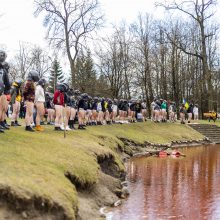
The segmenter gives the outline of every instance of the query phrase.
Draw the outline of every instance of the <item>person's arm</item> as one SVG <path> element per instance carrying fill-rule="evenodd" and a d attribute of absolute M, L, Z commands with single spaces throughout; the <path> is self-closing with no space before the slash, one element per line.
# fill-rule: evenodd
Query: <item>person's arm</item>
<path fill-rule="evenodd" d="M 39 99 L 40 95 L 40 90 L 39 86 L 37 86 L 35 92 L 35 101 L 36 103 Z"/>
<path fill-rule="evenodd" d="M 29 84 L 28 82 L 27 82 L 24 87 L 23 92 L 24 99 L 26 100 L 28 95 L 29 89 L 28 83 Z"/>
<path fill-rule="evenodd" d="M 4 89 L 4 93 L 7 94 L 11 93 L 10 92 L 10 89 L 11 87 L 8 75 L 7 71 L 6 70 L 3 77 L 5 88 Z"/>
<path fill-rule="evenodd" d="M 57 103 L 57 99 L 59 94 L 58 95 L 58 91 L 55 91 L 53 101 L 54 105 L 58 104 Z"/>
<path fill-rule="evenodd" d="M 15 89 L 14 85 L 10 91 L 11 97 L 10 103 L 13 105 L 15 102 L 17 93 L 16 92 L 16 87 Z"/>
<path fill-rule="evenodd" d="M 42 99 L 42 101 L 43 99 L 45 103 L 45 95 L 43 87 L 40 86 L 40 89 L 39 94 Z"/>

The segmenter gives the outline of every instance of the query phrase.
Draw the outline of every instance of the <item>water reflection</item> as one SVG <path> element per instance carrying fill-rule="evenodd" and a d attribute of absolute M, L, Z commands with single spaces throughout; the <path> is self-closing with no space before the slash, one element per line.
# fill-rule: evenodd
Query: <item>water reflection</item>
<path fill-rule="evenodd" d="M 180 151 L 187 155 L 187 157 L 181 158 L 137 158 L 132 160 L 127 164 L 128 178 L 130 182 L 129 187 L 131 194 L 127 201 L 125 201 L 121 207 L 115 211 L 113 220 L 165 219 L 220 219 L 220 146 L 215 146 L 197 147 L 180 149 L 182 150 Z"/>

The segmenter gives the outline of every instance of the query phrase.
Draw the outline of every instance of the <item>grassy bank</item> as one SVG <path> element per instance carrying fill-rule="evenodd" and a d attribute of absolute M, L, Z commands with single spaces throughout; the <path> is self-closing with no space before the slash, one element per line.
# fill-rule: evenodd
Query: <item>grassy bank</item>
<path fill-rule="evenodd" d="M 208 124 L 220 126 L 220 120 L 216 120 L 216 122 L 210 121 L 210 122 L 207 120 L 199 120 L 198 123 L 204 124 Z"/>
<path fill-rule="evenodd" d="M 77 189 L 87 189 L 99 181 L 100 163 L 110 158 L 117 167 L 118 172 L 123 171 L 124 168 L 119 155 L 117 152 L 119 148 L 123 150 L 124 144 L 121 139 L 128 139 L 138 144 L 142 144 L 146 141 L 153 143 L 162 144 L 177 140 L 194 140 L 203 138 L 200 134 L 185 125 L 175 124 L 157 124 L 150 122 L 124 125 L 100 126 L 90 127 L 85 131 L 69 131 L 65 140 L 62 132 L 54 132 L 52 127 L 46 126 L 44 132 L 40 133 L 33 133 L 25 132 L 23 127 L 13 128 L 5 134 L 0 134 L 0 199 L 6 201 L 12 209 L 19 211 L 25 207 L 36 209 L 44 213 L 48 212 L 55 213 L 63 213 L 63 218 L 74 219 L 77 213 L 78 205 L 78 196 Z"/>

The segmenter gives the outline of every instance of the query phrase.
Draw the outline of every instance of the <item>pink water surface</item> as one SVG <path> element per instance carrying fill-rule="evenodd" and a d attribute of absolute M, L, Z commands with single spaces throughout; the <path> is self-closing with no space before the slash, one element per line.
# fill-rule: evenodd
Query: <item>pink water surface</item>
<path fill-rule="evenodd" d="M 123 202 L 123 205 L 113 211 L 113 220 L 143 220 L 147 219 L 151 220 L 160 219 L 182 219 L 197 220 L 204 219 L 215 220 L 220 219 L 220 145 L 212 145 L 210 146 L 194 147 L 181 149 L 181 151 L 188 156 L 180 158 L 151 158 L 138 158 L 130 160 L 127 164 L 127 168 L 129 185 L 128 187 L 131 194 L 129 198 Z"/>

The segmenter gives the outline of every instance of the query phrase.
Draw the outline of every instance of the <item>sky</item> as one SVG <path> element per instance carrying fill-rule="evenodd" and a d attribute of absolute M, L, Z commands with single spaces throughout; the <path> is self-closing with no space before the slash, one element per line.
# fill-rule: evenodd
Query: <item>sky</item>
<path fill-rule="evenodd" d="M 42 23 L 43 17 L 34 17 L 33 13 L 34 11 L 34 0 L 0 0 L 0 15 L 2 15 L 0 18 L 0 48 L 6 49 L 9 59 L 18 51 L 19 47 L 19 41 L 24 42 L 29 42 L 38 45 L 42 47 L 46 47 L 45 35 L 46 31 L 45 27 L 43 27 Z M 137 16 L 139 12 L 153 12 L 157 11 L 154 6 L 154 0 L 100 0 L 101 6 L 103 11 L 105 15 L 106 25 L 109 26 L 112 24 L 116 24 L 125 19 L 128 23 L 133 21 Z"/>
<path fill-rule="evenodd" d="M 43 25 L 43 17 L 34 17 L 34 0 L 0 0 L 0 49 L 6 49 L 8 55 L 8 59 L 12 58 L 15 53 L 19 50 L 19 42 L 29 42 L 40 46 L 43 48 L 47 47 L 47 43 L 45 39 L 46 29 Z M 140 12 L 143 13 L 147 12 L 151 14 L 155 17 L 162 17 L 163 9 L 155 7 L 155 2 L 160 0 L 99 0 L 102 9 L 104 14 L 105 14 L 106 26 L 110 28 L 113 24 L 117 24 L 124 20 L 129 23 L 135 20 Z M 103 30 L 103 32 L 108 34 L 108 31 Z M 220 12 L 219 5 L 218 6 L 218 12 Z"/>

